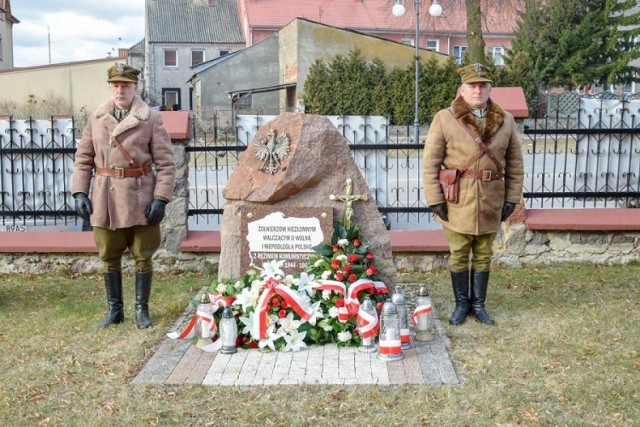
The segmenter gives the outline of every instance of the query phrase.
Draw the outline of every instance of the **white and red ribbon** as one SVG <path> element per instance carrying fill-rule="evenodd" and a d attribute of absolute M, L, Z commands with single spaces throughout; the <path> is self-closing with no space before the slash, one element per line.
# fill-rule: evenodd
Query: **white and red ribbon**
<path fill-rule="evenodd" d="M 360 310 L 360 304 L 358 300 L 349 298 L 344 300 L 344 307 L 338 307 L 338 320 L 345 323 L 352 317 L 357 316 Z"/>
<path fill-rule="evenodd" d="M 201 322 L 200 329 L 203 332 L 208 331 L 209 337 L 213 336 L 217 328 L 217 326 L 212 314 L 198 309 L 195 314 L 185 329 L 181 332 L 172 332 L 167 334 L 168 337 L 172 339 L 187 339 L 195 336 L 196 323 Z"/>
<path fill-rule="evenodd" d="M 379 323 L 377 315 L 372 315 L 360 308 L 358 312 L 356 322 L 358 326 L 358 331 L 362 338 L 368 338 L 372 337 L 376 335 L 379 329 Z"/>
<path fill-rule="evenodd" d="M 432 312 L 432 306 L 430 305 L 420 305 L 422 306 L 417 306 L 412 315 L 411 320 L 414 326 L 418 325 L 417 324 L 417 317 L 427 314 L 431 312 Z"/>
<path fill-rule="evenodd" d="M 281 296 L 294 311 L 297 314 L 306 321 L 310 318 L 313 311 L 312 307 L 307 304 L 302 298 L 298 292 L 283 284 L 279 283 L 265 288 L 259 298 L 256 309 L 257 316 L 257 320 L 253 325 L 252 336 L 256 339 L 267 339 L 267 322 L 268 318 L 269 302 L 272 296 L 276 294 Z"/>

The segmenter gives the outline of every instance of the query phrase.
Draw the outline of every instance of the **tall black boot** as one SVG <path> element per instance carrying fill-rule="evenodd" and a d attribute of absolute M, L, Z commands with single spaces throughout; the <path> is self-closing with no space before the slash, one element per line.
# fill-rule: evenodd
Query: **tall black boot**
<path fill-rule="evenodd" d="M 478 321 L 488 325 L 494 325 L 495 323 L 493 319 L 489 316 L 485 310 L 485 303 L 490 271 L 476 271 L 472 270 L 471 281 L 471 311 Z"/>
<path fill-rule="evenodd" d="M 454 272 L 451 272 L 451 277 L 455 302 L 455 309 L 449 321 L 450 325 L 458 325 L 463 323 L 470 311 L 469 296 L 469 271 Z"/>
<path fill-rule="evenodd" d="M 149 314 L 149 308 L 148 306 L 152 283 L 152 271 L 147 272 L 136 272 L 135 286 L 136 298 L 135 310 L 136 316 L 136 326 L 141 329 L 150 327 L 152 324 Z"/>
<path fill-rule="evenodd" d="M 111 272 L 104 273 L 104 279 L 109 310 L 104 319 L 98 325 L 98 327 L 106 327 L 112 324 L 118 324 L 124 322 L 124 315 L 122 295 L 122 280 L 121 271 Z"/>

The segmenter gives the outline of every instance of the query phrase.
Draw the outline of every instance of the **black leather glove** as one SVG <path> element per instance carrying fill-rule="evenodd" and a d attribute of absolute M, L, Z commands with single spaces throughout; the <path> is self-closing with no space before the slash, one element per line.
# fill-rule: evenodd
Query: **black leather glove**
<path fill-rule="evenodd" d="M 145 216 L 149 225 L 156 225 L 161 222 L 165 215 L 165 210 L 166 202 L 158 199 L 153 199 L 147 208 Z"/>
<path fill-rule="evenodd" d="M 440 218 L 445 221 L 448 221 L 448 215 L 446 202 L 441 204 L 438 204 L 431 207 L 432 212 Z"/>
<path fill-rule="evenodd" d="M 505 202 L 502 209 L 501 220 L 503 222 L 514 212 L 516 205 L 513 203 L 509 202 Z"/>
<path fill-rule="evenodd" d="M 86 221 L 90 221 L 90 216 L 93 212 L 92 205 L 91 201 L 85 193 L 80 192 L 73 195 L 75 202 L 75 210 L 78 215 L 79 216 Z"/>

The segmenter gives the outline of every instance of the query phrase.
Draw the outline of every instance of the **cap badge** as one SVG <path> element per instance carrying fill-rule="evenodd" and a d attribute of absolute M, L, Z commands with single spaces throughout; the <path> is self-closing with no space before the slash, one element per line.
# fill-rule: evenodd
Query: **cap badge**
<path fill-rule="evenodd" d="M 118 74 L 123 75 L 124 73 L 124 67 L 125 67 L 123 63 L 117 63 L 115 64 Z"/>
<path fill-rule="evenodd" d="M 483 76 L 485 73 L 483 68 L 481 64 L 477 63 L 476 63 L 474 67 L 475 69 L 476 74 L 479 76 Z"/>

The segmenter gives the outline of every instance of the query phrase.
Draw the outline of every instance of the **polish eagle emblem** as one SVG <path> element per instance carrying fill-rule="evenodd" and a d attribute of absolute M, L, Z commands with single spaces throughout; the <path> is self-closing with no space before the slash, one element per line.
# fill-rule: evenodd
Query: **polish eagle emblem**
<path fill-rule="evenodd" d="M 282 167 L 282 161 L 287 157 L 290 146 L 290 142 L 286 133 L 277 136 L 275 130 L 271 129 L 267 138 L 259 134 L 256 135 L 254 139 L 254 149 L 256 158 L 262 161 L 263 163 L 259 170 L 273 175 L 281 169 L 285 171 L 286 167 Z"/>

